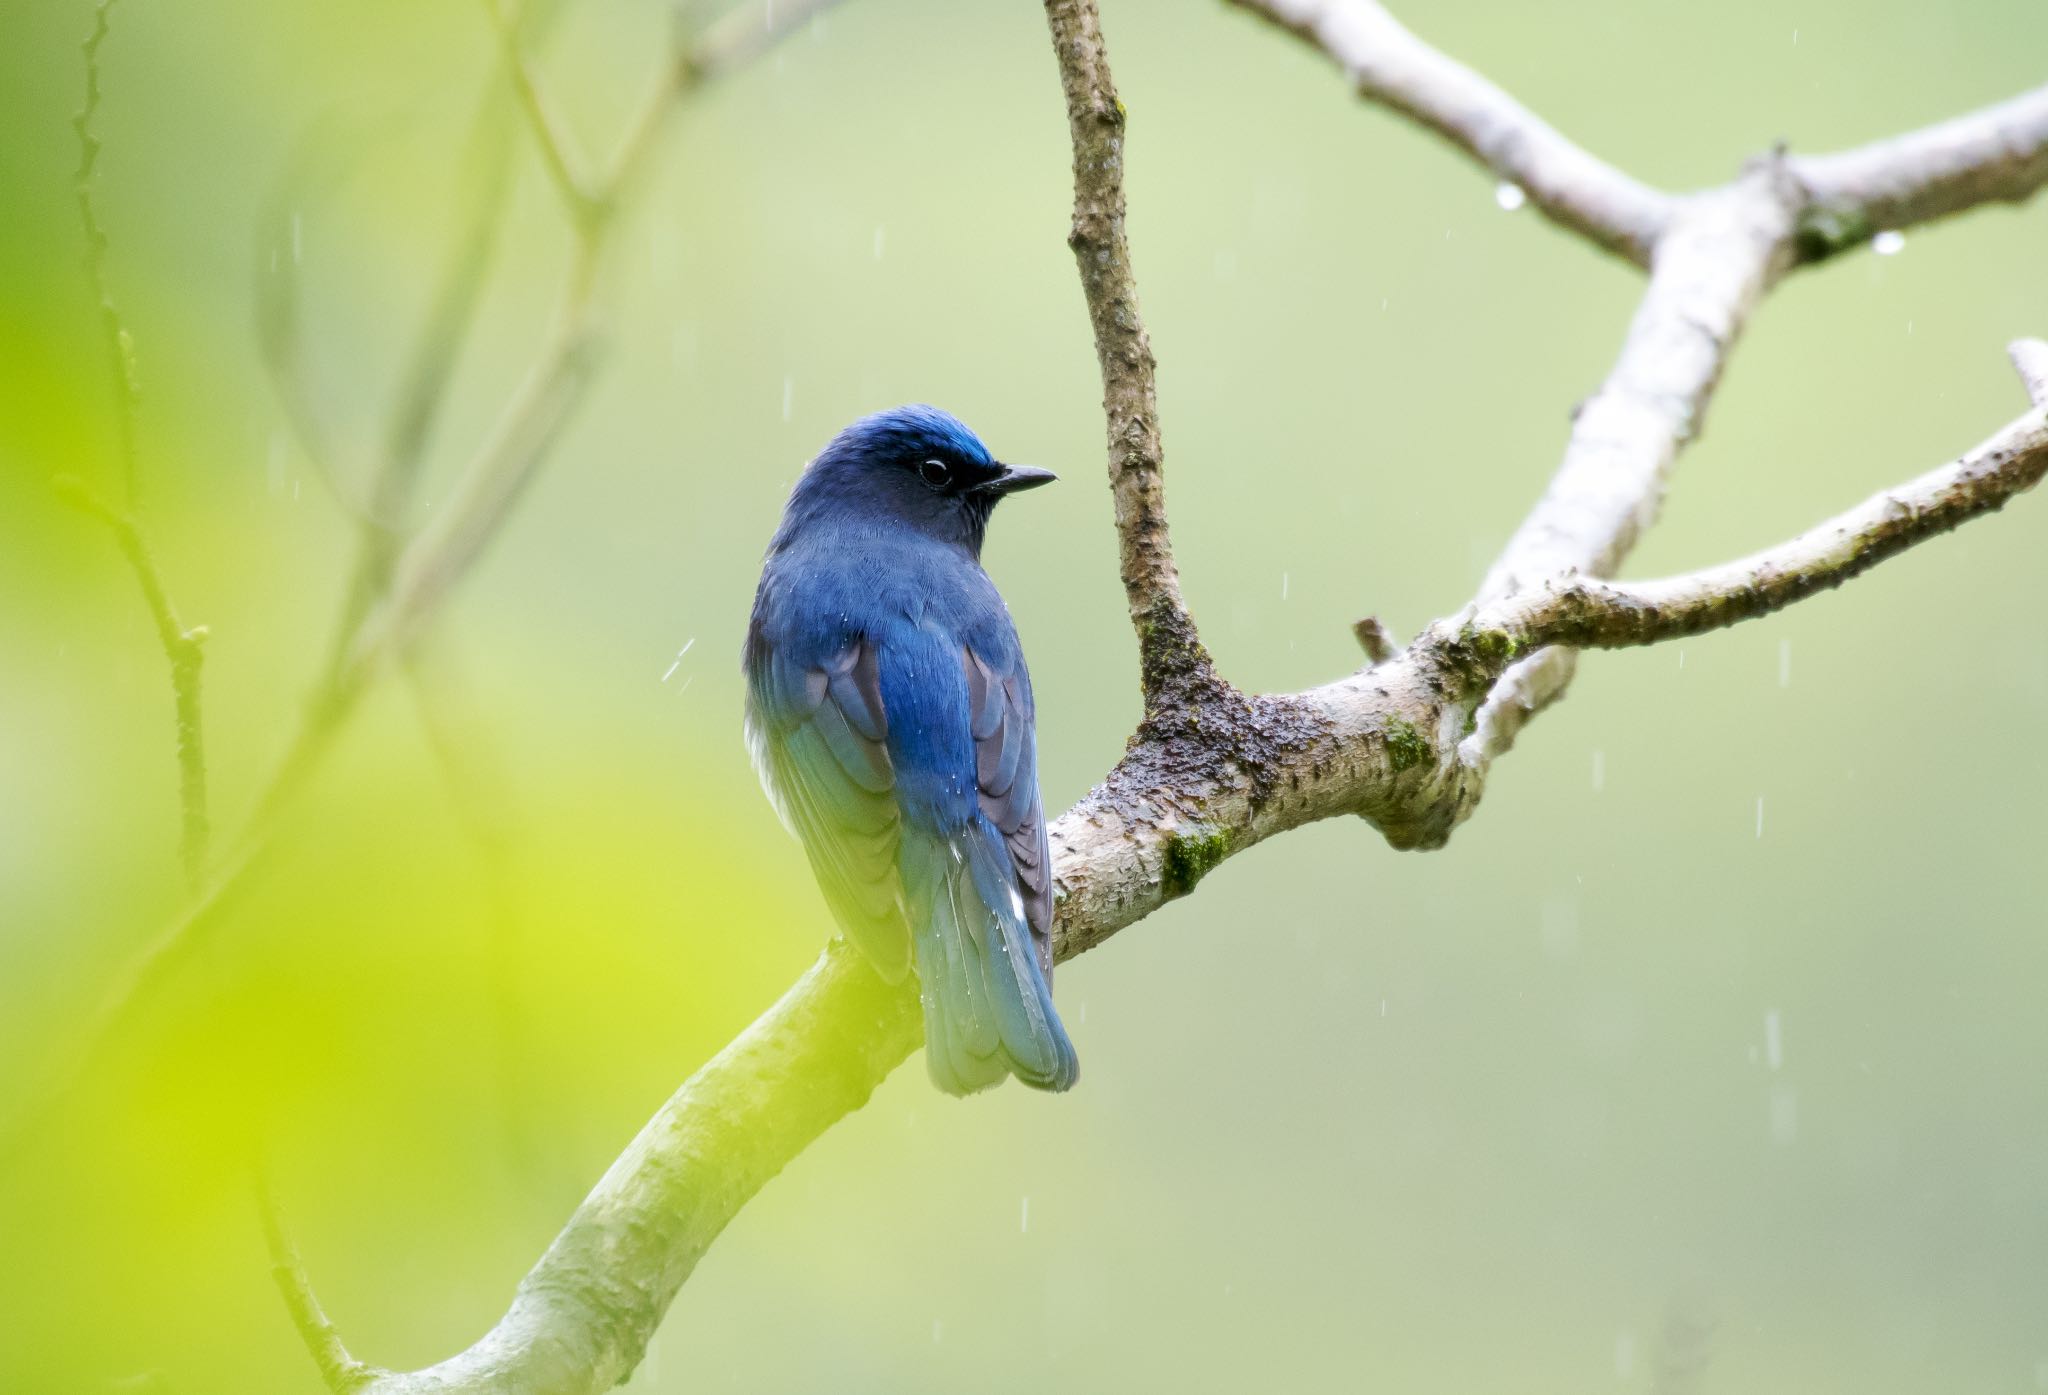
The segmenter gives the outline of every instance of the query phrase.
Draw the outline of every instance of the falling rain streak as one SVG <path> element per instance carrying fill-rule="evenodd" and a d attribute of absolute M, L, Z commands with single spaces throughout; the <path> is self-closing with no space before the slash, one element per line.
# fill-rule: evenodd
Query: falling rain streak
<path fill-rule="evenodd" d="M 681 647 L 670 666 L 664 673 L 660 681 L 666 683 L 678 670 L 684 658 L 696 642 L 694 635 Z"/>

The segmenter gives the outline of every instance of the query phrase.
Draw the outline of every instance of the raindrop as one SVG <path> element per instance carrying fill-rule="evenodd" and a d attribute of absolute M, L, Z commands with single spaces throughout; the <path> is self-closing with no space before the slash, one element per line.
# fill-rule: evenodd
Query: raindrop
<path fill-rule="evenodd" d="M 1281 586 L 1281 598 L 1283 602 L 1288 599 L 1290 587 L 1290 573 L 1283 571 Z"/>
<path fill-rule="evenodd" d="M 1380 1014 L 1383 1019 L 1387 1016 L 1388 1006 L 1388 1000 L 1383 997 L 1380 1004 Z"/>
<path fill-rule="evenodd" d="M 679 650 L 674 660 L 662 677 L 660 681 L 666 683 L 679 668 L 683 660 L 695 642 L 695 637 L 691 637 Z"/>
<path fill-rule="evenodd" d="M 1765 1055 L 1770 1070 L 1776 1071 L 1782 1068 L 1783 1061 L 1781 1019 L 1779 1011 L 1773 1008 L 1765 1014 Z"/>
<path fill-rule="evenodd" d="M 1527 200 L 1526 192 L 1518 185 L 1509 181 L 1503 181 L 1496 185 L 1494 192 L 1494 199 L 1499 208 L 1505 211 L 1516 211 L 1523 207 Z"/>
<path fill-rule="evenodd" d="M 1680 647 L 1677 652 L 1677 656 L 1678 668 L 1682 671 L 1685 666 L 1685 651 L 1683 647 Z"/>
<path fill-rule="evenodd" d="M 1599 793 L 1604 789 L 1605 777 L 1605 764 L 1604 751 L 1596 749 L 1592 753 L 1592 788 L 1595 793 Z"/>
<path fill-rule="evenodd" d="M 1760 840 L 1763 834 L 1764 822 L 1764 800 L 1761 795 L 1756 799 L 1755 816 L 1755 837 Z"/>
<path fill-rule="evenodd" d="M 1792 32 L 1792 44 L 1797 47 L 1800 37 L 1800 30 L 1796 28 Z"/>
<path fill-rule="evenodd" d="M 1636 1362 L 1636 1339 L 1632 1331 L 1623 1329 L 1616 1334 L 1614 1350 L 1614 1365 L 1617 1378 L 1625 1381 L 1630 1379 L 1634 1373 Z"/>
<path fill-rule="evenodd" d="M 1770 1101 L 1770 1131 L 1773 1142 L 1781 1146 L 1789 1145 L 1795 1140 L 1797 1129 L 1797 1093 L 1788 1085 L 1781 1084 L 1773 1088 Z"/>
<path fill-rule="evenodd" d="M 884 255 L 885 241 L 885 226 L 880 224 L 874 228 L 872 242 L 872 255 L 874 260 L 880 261 Z"/>
<path fill-rule="evenodd" d="M 1778 648 L 1778 681 L 1781 688 L 1789 687 L 1791 679 L 1791 643 L 1789 639 L 1781 639 Z"/>
<path fill-rule="evenodd" d="M 932 1323 L 931 1334 L 932 1343 L 936 1345 L 941 1343 L 943 1335 L 943 1324 L 941 1320 L 935 1318 Z"/>
<path fill-rule="evenodd" d="M 1078 1025 L 1085 1025 L 1087 1018 L 1087 1003 L 1085 999 L 1078 1004 L 1076 1019 Z"/>
<path fill-rule="evenodd" d="M 1872 249 L 1877 255 L 1884 256 L 1894 255 L 1901 251 L 1905 244 L 1904 234 L 1896 230 L 1885 230 L 1877 233 L 1872 240 Z"/>

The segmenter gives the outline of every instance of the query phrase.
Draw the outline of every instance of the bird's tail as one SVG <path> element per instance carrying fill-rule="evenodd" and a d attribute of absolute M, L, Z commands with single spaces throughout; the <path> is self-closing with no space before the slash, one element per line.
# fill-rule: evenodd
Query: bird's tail
<path fill-rule="evenodd" d="M 1008 856 L 997 830 L 978 821 L 952 838 L 906 835 L 900 854 L 906 909 L 912 927 L 925 1024 L 927 1067 L 934 1083 L 949 1094 L 964 1095 L 988 1088 L 1010 1073 L 1034 1088 L 1062 1092 L 1078 1079 L 1078 1058 L 1052 1003 L 1048 972 L 1036 953 Z"/>

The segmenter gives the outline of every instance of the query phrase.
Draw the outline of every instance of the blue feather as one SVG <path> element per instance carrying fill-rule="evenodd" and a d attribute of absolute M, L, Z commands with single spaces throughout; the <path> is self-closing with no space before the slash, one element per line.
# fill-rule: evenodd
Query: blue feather
<path fill-rule="evenodd" d="M 958 1095 L 985 1089 L 1011 1074 L 1038 1088 L 1065 1090 L 1078 1078 L 1078 1060 L 1051 1000 L 1051 862 L 1037 783 L 1033 704 L 1029 676 L 1007 609 L 978 561 L 988 516 L 998 497 L 1051 476 L 998 463 L 964 425 L 936 409 L 919 407 L 878 414 L 848 428 L 805 470 L 766 559 L 743 659 L 748 681 L 747 737 L 770 797 L 804 845 L 824 895 L 842 929 L 892 982 L 916 964 L 925 1019 L 928 1070 L 939 1088 Z"/>

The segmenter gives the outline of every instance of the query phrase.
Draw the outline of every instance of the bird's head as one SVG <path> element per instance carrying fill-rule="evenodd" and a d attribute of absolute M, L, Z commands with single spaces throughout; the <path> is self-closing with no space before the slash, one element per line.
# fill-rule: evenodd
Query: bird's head
<path fill-rule="evenodd" d="M 979 554 L 991 510 L 1003 496 L 1050 482 L 1057 476 L 1037 467 L 1008 465 L 996 460 L 979 438 L 957 418 L 932 406 L 912 405 L 879 412 L 856 421 L 841 431 L 809 465 L 791 497 L 790 514 L 884 519 L 906 525 Z"/>

